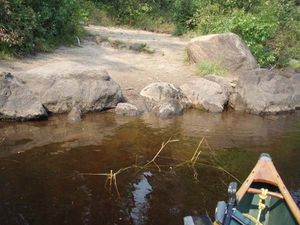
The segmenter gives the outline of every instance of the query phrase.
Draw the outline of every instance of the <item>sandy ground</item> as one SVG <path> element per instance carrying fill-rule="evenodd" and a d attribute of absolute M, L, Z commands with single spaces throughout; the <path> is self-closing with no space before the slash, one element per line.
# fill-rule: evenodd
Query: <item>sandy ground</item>
<path fill-rule="evenodd" d="M 109 38 L 111 40 L 118 40 L 130 43 L 146 43 L 151 49 L 155 49 L 155 54 L 138 53 L 128 49 L 118 49 L 99 44 L 91 40 L 85 40 L 81 43 L 82 47 L 61 47 L 52 53 L 46 54 L 39 54 L 35 56 L 13 61 L 0 61 L 0 72 L 30 73 L 38 76 L 42 76 L 46 74 L 59 74 L 79 71 L 96 70 L 107 70 L 114 80 L 119 83 L 122 88 L 123 92 L 130 102 L 134 101 L 141 89 L 150 83 L 160 81 L 168 82 L 179 85 L 194 76 L 193 66 L 189 65 L 185 60 L 185 49 L 188 39 L 173 37 L 171 35 L 132 30 L 117 28 L 110 28 L 98 26 L 90 26 L 86 28 L 91 34 Z"/>

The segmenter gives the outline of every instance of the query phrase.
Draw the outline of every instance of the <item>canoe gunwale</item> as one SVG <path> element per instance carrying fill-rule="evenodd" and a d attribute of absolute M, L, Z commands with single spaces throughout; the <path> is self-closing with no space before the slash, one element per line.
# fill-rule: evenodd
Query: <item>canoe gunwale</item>
<path fill-rule="evenodd" d="M 237 192 L 237 200 L 240 201 L 245 195 L 246 194 L 253 183 L 262 183 L 271 185 L 277 187 L 279 191 L 290 210 L 296 221 L 300 224 L 300 211 L 284 184 L 273 163 L 271 159 L 272 158 L 261 157 L 258 161 L 256 165 L 248 177 Z"/>

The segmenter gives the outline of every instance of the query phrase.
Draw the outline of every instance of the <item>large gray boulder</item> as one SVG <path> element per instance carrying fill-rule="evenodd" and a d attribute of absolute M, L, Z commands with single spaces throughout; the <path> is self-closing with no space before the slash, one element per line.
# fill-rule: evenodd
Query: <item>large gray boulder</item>
<path fill-rule="evenodd" d="M 213 81 L 206 79 L 202 78 L 198 78 L 190 81 L 180 86 L 180 88 L 187 97 L 193 107 L 211 112 L 218 113 L 223 111 L 226 104 L 227 104 L 228 100 L 229 93 L 219 84 Z"/>
<path fill-rule="evenodd" d="M 21 121 L 38 119 L 47 117 L 47 113 L 45 109 L 37 97 L 25 86 L 23 82 L 17 79 L 16 77 L 9 73 L 1 73 L 0 76 L 0 119 L 5 120 L 21 120 Z"/>
<path fill-rule="evenodd" d="M 228 70 L 235 75 L 239 71 L 250 70 L 258 67 L 256 60 L 251 53 L 249 49 L 239 36 L 233 33 L 224 33 L 222 34 L 214 34 L 210 35 L 202 36 L 192 39 L 187 48 L 188 55 L 191 61 L 195 63 L 208 62 L 214 62 L 222 65 Z"/>
<path fill-rule="evenodd" d="M 27 73 L 18 75 L 24 81 L 26 85 L 38 98 L 47 109 L 49 111 L 53 113 L 62 113 L 69 112 L 75 105 L 79 107 L 83 113 L 91 111 L 101 111 L 105 109 L 113 108 L 124 99 L 120 86 L 114 81 L 111 78 L 106 71 L 84 71 L 84 72 L 60 74 L 37 74 L 35 73 L 31 74 Z"/>
<path fill-rule="evenodd" d="M 269 73 L 263 70 L 254 71 L 250 74 L 247 74 L 240 76 L 235 91 L 230 98 L 230 106 L 238 111 L 244 111 L 255 114 L 275 114 L 280 112 L 284 112 L 293 111 L 295 108 L 294 93 L 295 93 L 292 81 L 288 78 L 284 76 L 277 74 Z"/>

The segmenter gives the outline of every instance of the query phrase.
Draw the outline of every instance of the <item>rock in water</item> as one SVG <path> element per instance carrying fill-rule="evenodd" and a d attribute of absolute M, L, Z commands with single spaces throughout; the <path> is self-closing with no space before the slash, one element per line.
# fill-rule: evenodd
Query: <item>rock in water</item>
<path fill-rule="evenodd" d="M 222 65 L 227 69 L 234 74 L 239 71 L 248 70 L 254 69 L 258 67 L 256 60 L 246 45 L 239 36 L 233 33 L 225 33 L 221 34 L 217 34 L 202 36 L 192 39 L 187 48 L 188 55 L 191 61 L 195 63 L 207 62 L 208 61 L 218 63 Z"/>
<path fill-rule="evenodd" d="M 197 79 L 190 81 L 186 83 L 181 86 L 180 87 L 183 92 L 187 97 L 193 107 L 211 112 L 218 113 L 223 111 L 225 106 L 228 101 L 228 97 L 229 95 L 225 89 L 219 84 L 215 82 L 202 78 L 197 78 Z"/>
<path fill-rule="evenodd" d="M 83 113 L 93 111 L 101 111 L 105 109 L 114 108 L 118 103 L 123 101 L 124 98 L 120 86 L 114 81 L 111 78 L 106 71 L 86 71 L 84 72 L 61 74 L 38 74 L 34 73 L 20 74 L 19 78 L 25 81 L 26 85 L 40 100 L 47 110 L 53 113 L 65 113 L 71 111 L 74 101 L 79 106 Z"/>
<path fill-rule="evenodd" d="M 154 112 L 156 116 L 164 119 L 173 117 L 174 116 L 182 115 L 184 111 L 184 106 L 181 104 L 176 100 L 169 100 L 169 101 L 161 103 L 153 108 L 153 112 Z"/>
<path fill-rule="evenodd" d="M 68 120 L 71 122 L 77 122 L 81 121 L 82 116 L 82 112 L 80 108 L 78 106 L 74 106 L 68 115 Z"/>
<path fill-rule="evenodd" d="M 135 106 L 131 104 L 127 103 L 119 103 L 116 108 L 115 110 L 116 114 L 126 116 L 132 116 L 132 117 L 141 115 L 142 113 L 142 111 L 141 111 Z"/>
<path fill-rule="evenodd" d="M 16 77 L 9 73 L 1 73 L 0 76 L 0 119 L 5 120 L 21 120 L 21 121 L 38 119 L 47 117 L 47 113 L 45 109 L 37 97 L 25 86 L 23 82 L 17 79 Z"/>
<path fill-rule="evenodd" d="M 163 82 L 158 82 L 156 83 L 152 83 L 147 86 L 141 90 L 140 95 L 156 102 L 161 102 L 166 100 L 170 100 L 174 99 L 179 100 L 183 99 L 184 97 L 180 89 L 175 87 L 174 85 L 169 83 Z"/>
<path fill-rule="evenodd" d="M 230 103 L 231 107 L 238 111 L 244 111 L 255 114 L 275 114 L 281 112 L 286 112 L 295 110 L 295 106 L 294 95 L 295 93 L 292 81 L 288 78 L 284 76 L 277 74 L 273 74 L 264 70 L 259 70 L 240 76 L 235 91 L 230 98 Z"/>
<path fill-rule="evenodd" d="M 182 114 L 184 110 L 190 106 L 188 100 L 181 90 L 181 89 L 176 87 L 172 84 L 163 82 L 156 82 L 158 83 L 153 83 L 145 87 L 140 93 L 140 94 L 145 100 L 146 109 L 155 113 L 158 117 L 165 118 L 169 118 L 173 116 L 180 115 Z"/>

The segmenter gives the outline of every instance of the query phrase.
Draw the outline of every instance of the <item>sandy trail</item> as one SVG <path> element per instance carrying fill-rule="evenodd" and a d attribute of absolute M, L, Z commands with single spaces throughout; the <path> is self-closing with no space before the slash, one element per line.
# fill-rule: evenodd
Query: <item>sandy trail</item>
<path fill-rule="evenodd" d="M 84 40 L 81 47 L 61 47 L 52 53 L 46 54 L 39 54 L 33 57 L 10 61 L 0 61 L 0 72 L 4 71 L 18 73 L 30 73 L 39 76 L 44 76 L 48 74 L 58 74 L 78 72 L 90 70 L 107 70 L 114 80 L 119 83 L 126 97 L 132 102 L 136 99 L 140 90 L 148 84 L 159 81 L 174 83 L 176 85 L 180 85 L 194 75 L 193 67 L 184 62 L 186 45 L 189 40 L 170 36 L 172 35 L 162 34 L 117 28 L 110 28 L 98 26 L 90 26 L 86 28 L 91 34 L 108 37 L 112 40 L 118 40 L 131 43 L 146 43 L 152 49 L 156 49 L 155 54 L 139 53 L 126 49 L 117 49 L 110 47 L 106 47 L 102 45 L 97 45 L 94 41 Z"/>

